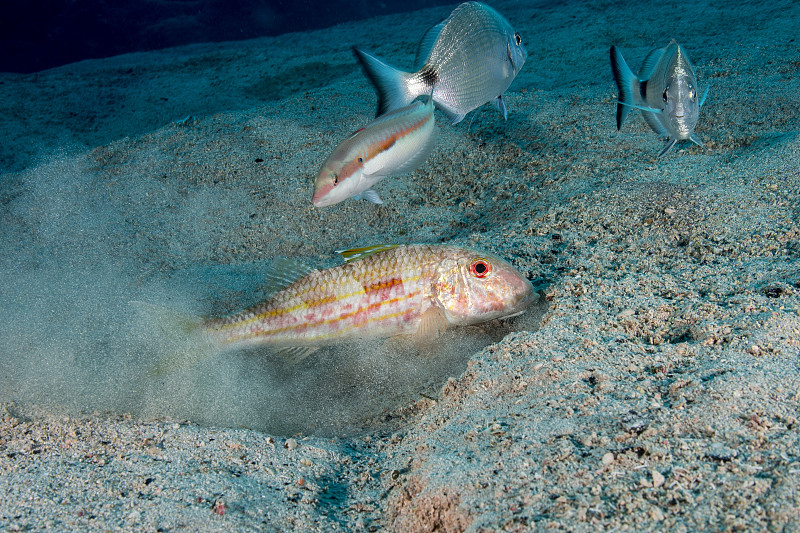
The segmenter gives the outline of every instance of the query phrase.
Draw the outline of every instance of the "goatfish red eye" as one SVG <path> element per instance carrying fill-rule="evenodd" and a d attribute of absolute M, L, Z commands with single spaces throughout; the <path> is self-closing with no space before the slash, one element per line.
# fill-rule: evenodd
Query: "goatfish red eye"
<path fill-rule="evenodd" d="M 477 278 L 483 278 L 487 276 L 491 271 L 491 264 L 484 259 L 476 259 L 470 264 L 469 269 L 470 274 Z"/>

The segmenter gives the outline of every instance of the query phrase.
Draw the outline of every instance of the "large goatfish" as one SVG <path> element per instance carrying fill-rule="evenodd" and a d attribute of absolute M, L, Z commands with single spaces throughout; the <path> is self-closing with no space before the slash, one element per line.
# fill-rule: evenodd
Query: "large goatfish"
<path fill-rule="evenodd" d="M 502 96 L 522 67 L 528 55 L 520 37 L 504 17 L 488 6 L 478 2 L 467 2 L 460 5 L 443 21 L 427 31 L 419 45 L 415 64 L 416 72 L 401 71 L 378 58 L 358 49 L 354 51 L 367 76 L 373 83 L 378 94 L 378 115 L 407 105 L 418 96 L 432 93 L 436 106 L 452 119 L 453 124 L 460 122 L 468 112 L 492 100 L 505 118 L 507 112 Z"/>
<path fill-rule="evenodd" d="M 468 325 L 519 314 L 532 302 L 534 294 L 531 283 L 507 262 L 491 254 L 448 245 L 385 245 L 340 252 L 346 261 L 343 265 L 324 270 L 314 270 L 287 261 L 274 271 L 273 281 L 289 283 L 265 301 L 251 308 L 223 317 L 176 322 L 172 335 L 182 332 L 194 339 L 177 367 L 198 361 L 205 355 L 252 346 L 268 346 L 277 355 L 293 360 L 301 359 L 321 346 L 350 342 L 361 339 L 411 335 L 413 339 L 428 342 L 449 327 Z M 173 360 L 162 365 L 161 372 L 176 367 Z M 166 319 L 158 317 L 163 328 Z"/>
<path fill-rule="evenodd" d="M 700 99 L 697 94 L 698 86 L 694 69 L 684 49 L 673 39 L 668 46 L 651 51 L 645 59 L 638 75 L 633 73 L 616 47 L 612 46 L 610 52 L 612 69 L 619 92 L 617 112 L 617 129 L 621 128 L 630 108 L 640 109 L 644 118 L 653 130 L 660 135 L 666 135 L 668 143 L 657 157 L 664 157 L 679 140 L 690 140 L 702 147 L 702 143 L 694 133 L 699 117 L 699 113 L 708 91 L 708 86 Z"/>
<path fill-rule="evenodd" d="M 434 106 L 429 96 L 427 105 L 417 100 L 407 106 L 381 116 L 343 141 L 331 154 L 324 163 L 315 181 L 312 201 L 315 206 L 320 207 L 336 204 L 350 197 L 359 196 L 379 205 L 383 201 L 371 188 L 384 177 L 410 172 L 416 168 L 427 158 L 435 144 L 435 133 Z"/>

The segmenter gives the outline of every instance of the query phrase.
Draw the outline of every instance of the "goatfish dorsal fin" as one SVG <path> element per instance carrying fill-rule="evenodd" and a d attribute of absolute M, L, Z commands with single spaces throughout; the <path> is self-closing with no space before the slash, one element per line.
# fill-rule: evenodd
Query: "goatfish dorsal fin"
<path fill-rule="evenodd" d="M 341 255 L 345 262 L 350 262 L 387 250 L 392 249 L 398 246 L 397 244 L 389 244 L 385 245 L 379 245 L 342 250 L 338 250 L 335 252 Z"/>
<path fill-rule="evenodd" d="M 286 258 L 276 258 L 269 263 L 269 268 L 262 286 L 263 290 L 266 294 L 272 294 L 287 287 L 299 279 L 313 272 L 313 268 L 298 261 Z"/>

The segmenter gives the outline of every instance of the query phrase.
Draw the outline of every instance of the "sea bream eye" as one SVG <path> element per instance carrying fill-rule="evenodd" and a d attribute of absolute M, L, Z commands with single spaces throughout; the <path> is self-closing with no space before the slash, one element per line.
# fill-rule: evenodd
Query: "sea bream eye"
<path fill-rule="evenodd" d="M 669 87 L 665 88 L 662 96 L 664 103 L 668 103 L 669 99 L 668 90 L 670 89 L 668 88 Z"/>
<path fill-rule="evenodd" d="M 696 92 L 693 86 L 690 85 L 689 88 L 689 97 L 692 102 L 694 102 L 696 98 Z"/>
<path fill-rule="evenodd" d="M 487 276 L 491 271 L 491 264 L 484 259 L 477 259 L 470 264 L 469 269 L 470 274 L 477 278 L 483 278 Z"/>
<path fill-rule="evenodd" d="M 517 46 L 521 46 L 522 44 L 522 38 L 520 34 L 519 33 L 515 33 L 514 36 L 515 42 Z"/>

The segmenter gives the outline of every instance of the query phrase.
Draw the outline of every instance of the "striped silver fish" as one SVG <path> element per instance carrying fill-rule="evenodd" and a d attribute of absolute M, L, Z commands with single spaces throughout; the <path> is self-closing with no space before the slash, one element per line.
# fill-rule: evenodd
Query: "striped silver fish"
<path fill-rule="evenodd" d="M 619 92 L 617 111 L 617 129 L 620 129 L 631 108 L 639 109 L 651 129 L 660 135 L 667 136 L 667 144 L 657 157 L 664 157 L 681 140 L 690 140 L 699 146 L 704 146 L 694 132 L 708 89 L 698 99 L 698 84 L 693 66 L 684 49 L 673 39 L 665 48 L 652 50 L 645 59 L 638 74 L 634 74 L 625 61 L 620 51 L 613 45 L 610 50 L 611 63 L 614 76 Z"/>
<path fill-rule="evenodd" d="M 492 254 L 449 245 L 384 245 L 338 252 L 346 259 L 343 265 L 323 270 L 314 270 L 291 261 L 278 262 L 269 280 L 285 285 L 266 300 L 250 308 L 227 316 L 192 320 L 138 301 L 138 308 L 151 316 L 170 342 L 177 337 L 186 341 L 182 351 L 163 361 L 155 371 L 160 374 L 193 364 L 215 353 L 254 346 L 268 347 L 276 355 L 288 360 L 300 360 L 322 346 L 352 342 L 357 340 L 405 335 L 417 341 L 429 342 L 449 327 L 469 325 L 520 314 L 535 299 L 531 283 L 506 261 Z"/>
<path fill-rule="evenodd" d="M 490 101 L 494 103 L 505 119 L 507 112 L 502 96 L 525 63 L 527 52 L 520 36 L 503 16 L 487 5 L 477 2 L 465 2 L 455 8 L 448 18 L 428 30 L 419 44 L 414 72 L 405 72 L 362 50 L 354 48 L 354 52 L 368 78 L 372 81 L 378 94 L 378 115 L 405 106 L 419 96 L 432 93 L 435 105 L 451 119 L 453 124 L 460 122 L 468 112 Z"/>
<path fill-rule="evenodd" d="M 381 116 L 340 143 L 323 164 L 315 180 L 312 201 L 315 206 L 320 207 L 332 205 L 351 197 L 360 197 L 380 205 L 382 201 L 372 187 L 385 177 L 410 172 L 423 163 L 435 145 L 435 126 L 433 101 L 428 96 L 428 103 L 414 101 L 409 105 Z"/>

